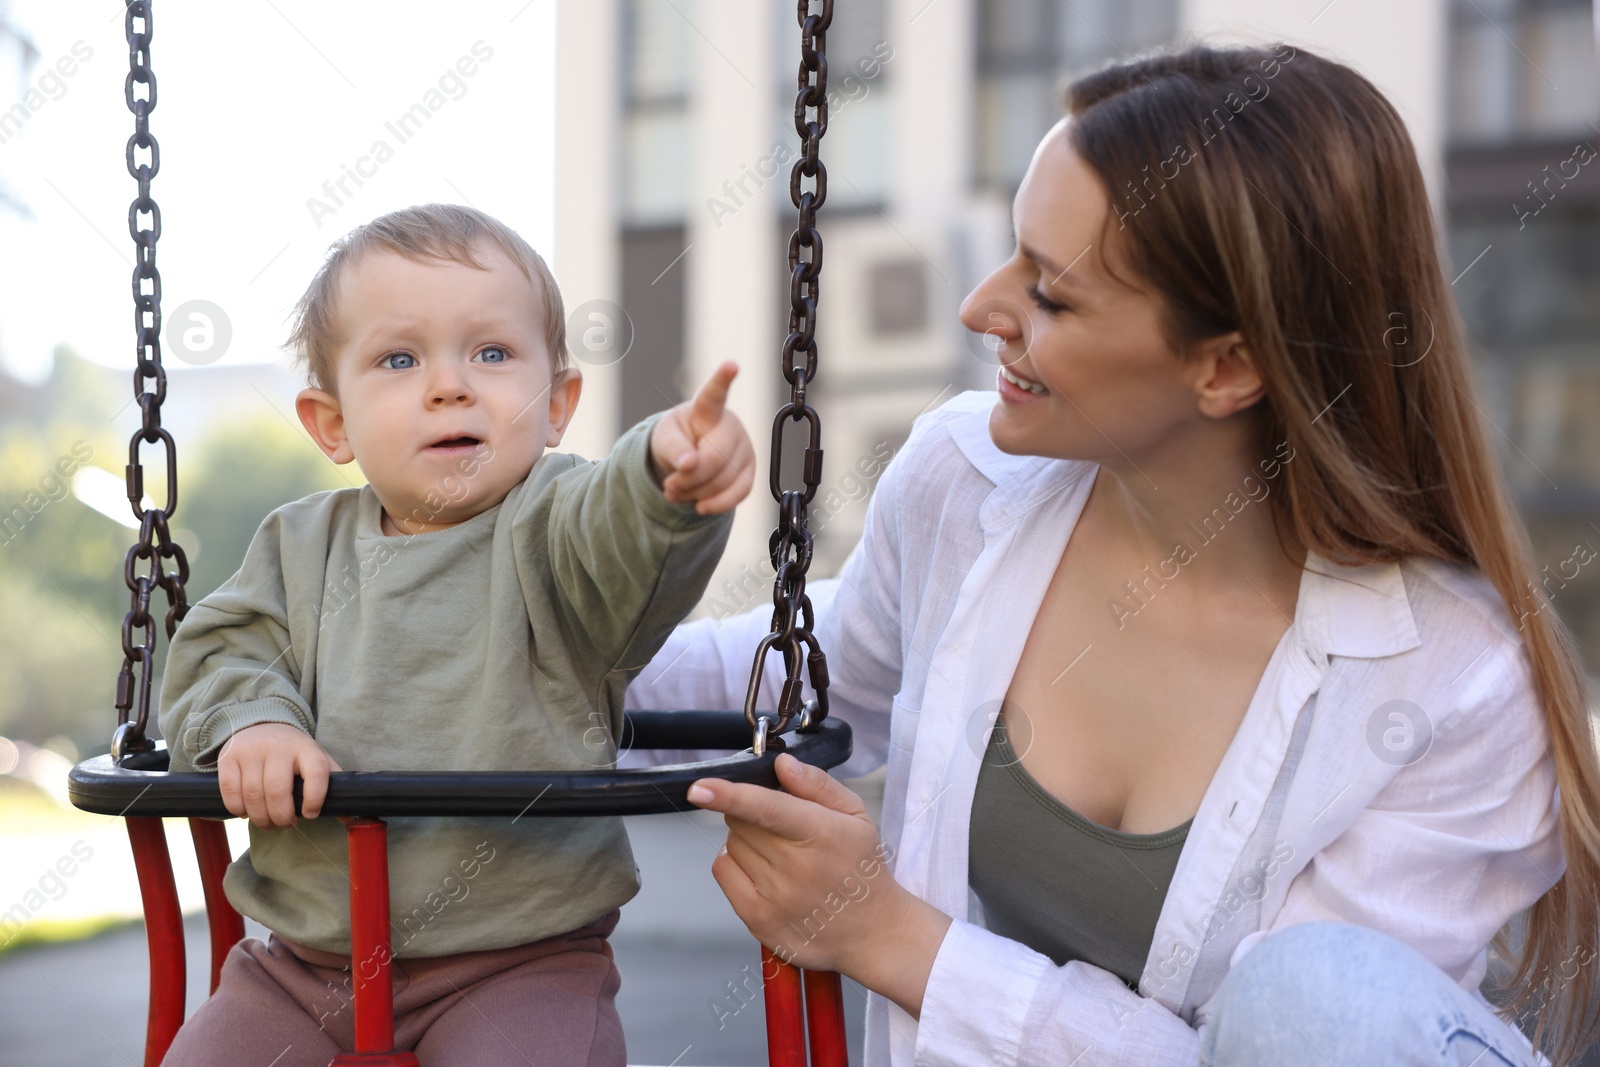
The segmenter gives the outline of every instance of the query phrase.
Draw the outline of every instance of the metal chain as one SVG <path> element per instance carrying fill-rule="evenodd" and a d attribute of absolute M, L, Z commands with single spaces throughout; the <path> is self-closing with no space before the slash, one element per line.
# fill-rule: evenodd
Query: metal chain
<path fill-rule="evenodd" d="M 806 574 L 813 554 L 813 539 L 807 524 L 807 508 L 821 482 L 822 458 L 820 416 L 807 404 L 807 390 L 817 371 L 816 317 L 823 252 L 822 240 L 815 224 L 815 212 L 826 200 L 827 176 L 819 152 L 828 121 L 825 33 L 831 23 L 833 0 L 820 0 L 820 13 L 811 14 L 812 0 L 797 0 L 797 16 L 801 31 L 800 61 L 794 119 L 803 150 L 791 169 L 789 189 L 799 217 L 788 247 L 790 305 L 789 332 L 781 348 L 780 367 L 792 395 L 773 420 L 769 487 L 779 506 L 779 523 L 770 538 L 769 551 L 775 571 L 773 629 L 758 645 L 745 704 L 745 717 L 753 732 L 753 752 L 761 756 L 767 747 L 782 749 L 781 735 L 798 712 L 800 732 L 818 730 L 828 711 L 826 659 L 815 636 L 811 602 L 805 592 Z M 802 473 L 803 489 L 784 490 L 781 484 L 784 421 L 810 423 Z M 787 671 L 775 722 L 770 715 L 757 716 L 755 708 L 767 654 L 774 649 L 783 654 Z M 816 696 L 801 708 L 802 647 L 810 651 L 804 661 Z M 812 188 L 802 191 L 802 179 L 812 179 Z"/>
<path fill-rule="evenodd" d="M 160 422 L 160 408 L 167 390 L 160 349 L 161 281 L 156 266 L 156 244 L 161 232 L 160 208 L 150 194 L 150 183 L 159 170 L 159 148 L 147 125 L 157 101 L 156 80 L 150 65 L 151 0 L 126 0 L 125 27 L 131 65 L 125 83 L 125 101 L 135 120 L 135 131 L 126 145 L 126 167 L 139 186 L 129 211 L 129 230 L 135 244 L 137 261 L 132 278 L 137 365 L 133 380 L 134 395 L 142 414 L 141 426 L 130 439 L 126 479 L 128 499 L 140 524 L 138 539 L 126 555 L 124 580 L 131 593 L 131 607 L 122 624 L 123 665 L 116 681 L 117 726 L 110 746 L 115 760 L 155 747 L 146 734 L 156 637 L 149 604 L 157 586 L 166 590 L 169 607 L 164 620 L 169 641 L 188 608 L 184 587 L 190 573 L 185 553 L 173 540 L 168 525 L 177 507 L 177 478 L 174 440 Z M 163 444 L 166 472 L 165 507 L 143 509 L 143 467 L 139 453 L 141 442 Z M 136 163 L 136 150 L 149 152 L 148 162 Z M 142 642 L 134 644 L 134 629 L 143 629 Z M 143 85 L 146 95 L 136 99 L 135 85 Z M 140 215 L 148 216 L 149 228 L 140 229 Z M 140 560 L 147 564 L 147 573 L 136 574 Z M 166 560 L 176 561 L 176 571 L 165 570 Z M 145 389 L 146 381 L 154 381 L 154 390 Z"/>

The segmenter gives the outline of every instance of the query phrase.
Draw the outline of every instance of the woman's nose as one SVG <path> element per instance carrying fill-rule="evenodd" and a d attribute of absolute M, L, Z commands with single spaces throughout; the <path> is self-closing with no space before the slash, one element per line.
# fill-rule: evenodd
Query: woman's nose
<path fill-rule="evenodd" d="M 998 270 L 984 279 L 963 301 L 959 314 L 964 326 L 976 333 L 1016 333 L 1019 329 L 1020 309 L 1011 301 L 1000 296 L 1002 271 Z"/>
<path fill-rule="evenodd" d="M 1001 345 L 1026 350 L 1029 319 L 1023 307 L 1004 293 L 1000 271 L 996 271 L 977 286 L 964 300 L 960 309 L 960 319 L 969 330 L 982 336 L 974 340 L 992 354 L 987 359 L 996 362 Z"/>

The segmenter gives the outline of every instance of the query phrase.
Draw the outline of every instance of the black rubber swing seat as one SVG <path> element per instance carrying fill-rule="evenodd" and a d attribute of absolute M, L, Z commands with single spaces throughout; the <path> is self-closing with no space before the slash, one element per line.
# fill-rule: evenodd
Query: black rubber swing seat
<path fill-rule="evenodd" d="M 707 777 L 779 788 L 773 763 L 783 750 L 805 763 L 827 769 L 845 762 L 852 752 L 850 725 L 830 717 L 811 732 L 790 731 L 769 739 L 764 754 L 756 757 L 750 747 L 751 731 L 741 711 L 632 711 L 625 714 L 621 749 L 744 749 L 719 759 L 633 770 L 606 769 L 548 772 L 336 772 L 330 775 L 323 815 L 381 817 L 434 816 L 551 816 L 651 814 L 699 809 L 685 797 L 692 782 Z M 169 755 L 163 744 L 153 750 L 130 756 L 118 764 L 109 754 L 81 762 L 69 774 L 69 797 L 76 808 L 109 816 L 231 818 L 221 799 L 215 773 L 168 773 Z M 300 783 L 295 783 L 296 811 L 300 804 Z"/>

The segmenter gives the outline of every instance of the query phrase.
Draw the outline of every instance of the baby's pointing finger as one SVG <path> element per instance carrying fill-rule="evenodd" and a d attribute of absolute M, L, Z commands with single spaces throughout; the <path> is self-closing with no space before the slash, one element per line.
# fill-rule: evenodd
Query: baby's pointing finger
<path fill-rule="evenodd" d="M 695 395 L 690 417 L 699 432 L 703 433 L 719 421 L 725 408 L 731 384 L 738 372 L 738 365 L 731 361 L 724 361 Z"/>

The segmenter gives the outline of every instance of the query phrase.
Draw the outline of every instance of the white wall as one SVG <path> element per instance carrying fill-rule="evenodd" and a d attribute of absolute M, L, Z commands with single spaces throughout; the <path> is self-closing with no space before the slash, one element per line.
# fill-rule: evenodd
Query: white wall
<path fill-rule="evenodd" d="M 555 242 L 550 264 L 560 286 L 571 326 L 573 312 L 589 300 L 606 300 L 621 306 L 620 250 L 615 231 L 620 74 L 620 24 L 617 0 L 567 0 L 556 4 L 555 150 Z M 604 455 L 619 432 L 620 378 L 625 361 L 604 367 L 573 360 L 584 376 L 584 388 L 577 416 L 562 444 L 562 450 L 593 457 Z M 568 347 L 577 353 L 576 339 L 569 336 Z"/>
<path fill-rule="evenodd" d="M 729 408 L 743 420 L 755 446 L 758 464 L 752 493 L 738 509 L 729 546 L 710 586 L 714 596 L 727 577 L 763 559 L 768 536 L 776 524 L 777 509 L 768 489 L 768 457 L 775 396 L 780 380 L 777 342 L 788 314 L 775 298 L 776 279 L 782 277 L 784 251 L 774 230 L 770 202 L 779 187 L 787 189 L 787 163 L 759 191 L 747 177 L 744 189 L 758 193 L 729 215 L 712 216 L 705 203 L 712 196 L 728 200 L 723 183 L 740 179 L 773 151 L 772 120 L 778 78 L 773 68 L 776 17 L 793 17 L 792 6 L 735 0 L 703 0 L 684 8 L 693 22 L 692 145 L 686 234 L 689 251 L 673 270 L 687 270 L 685 383 L 695 390 L 723 360 L 734 359 L 742 367 L 731 391 Z"/>

